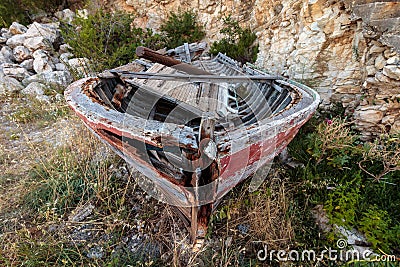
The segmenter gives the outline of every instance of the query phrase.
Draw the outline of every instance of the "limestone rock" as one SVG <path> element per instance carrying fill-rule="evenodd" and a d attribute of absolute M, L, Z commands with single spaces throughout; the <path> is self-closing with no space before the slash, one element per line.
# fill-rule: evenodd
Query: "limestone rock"
<path fill-rule="evenodd" d="M 1 48 L 0 53 L 0 64 L 3 63 L 13 63 L 13 62 L 15 59 L 13 55 L 13 53 L 12 49 L 7 46 L 5 46 Z"/>
<path fill-rule="evenodd" d="M 30 95 L 33 96 L 37 99 L 44 102 L 50 102 L 50 97 L 44 94 L 47 88 L 47 86 L 41 83 L 36 82 L 32 82 L 25 88 L 20 92 L 26 95 Z"/>
<path fill-rule="evenodd" d="M 39 74 L 34 75 L 28 78 L 23 80 L 22 83 L 26 86 L 33 82 L 45 83 L 54 86 L 66 87 L 67 86 L 73 81 L 73 79 L 71 75 L 68 71 L 54 71 L 52 72 L 43 72 Z"/>
<path fill-rule="evenodd" d="M 8 38 L 1 36 L 0 37 L 0 44 L 5 44 L 7 42 Z"/>
<path fill-rule="evenodd" d="M 22 46 L 18 46 L 13 49 L 13 53 L 14 57 L 17 62 L 21 62 L 31 57 L 31 52 L 26 47 Z"/>
<path fill-rule="evenodd" d="M 40 49 L 51 51 L 52 47 L 48 40 L 41 36 L 37 36 L 35 37 L 30 37 L 25 40 L 23 44 L 26 47 L 32 51 L 34 51 Z"/>
<path fill-rule="evenodd" d="M 396 65 L 386 65 L 383 69 L 383 74 L 386 75 L 386 76 L 396 80 L 400 80 L 400 67 Z"/>
<path fill-rule="evenodd" d="M 390 84 L 392 80 L 387 76 L 385 75 L 381 72 L 377 72 L 375 75 L 376 82 L 377 81 L 383 83 Z"/>
<path fill-rule="evenodd" d="M 379 70 L 382 70 L 385 65 L 386 65 L 386 61 L 383 55 L 380 54 L 375 60 L 375 68 Z"/>
<path fill-rule="evenodd" d="M 13 22 L 9 29 L 9 30 L 12 35 L 21 34 L 25 33 L 27 30 L 27 29 L 24 25 L 20 24 L 17 22 Z"/>
<path fill-rule="evenodd" d="M 33 53 L 34 60 L 33 65 L 33 69 L 34 69 L 36 73 L 49 72 L 53 71 L 55 68 L 53 64 L 49 58 L 48 54 L 43 50 L 38 50 Z"/>
<path fill-rule="evenodd" d="M 26 78 L 30 76 L 27 70 L 24 68 L 16 64 L 12 64 L 6 63 L 2 65 L 4 75 L 9 76 L 18 80 L 21 81 Z"/>
<path fill-rule="evenodd" d="M 396 56 L 391 56 L 393 57 L 388 58 L 387 63 L 389 65 L 395 65 L 399 64 L 400 60 L 400 58 L 397 54 Z"/>
<path fill-rule="evenodd" d="M 32 82 L 26 87 L 22 90 L 21 89 L 21 93 L 34 96 L 43 95 L 47 87 L 43 84 L 38 82 Z"/>
<path fill-rule="evenodd" d="M 6 76 L 1 79 L 0 80 L 0 95 L 5 95 L 5 94 L 17 92 L 23 89 L 24 88 L 20 82 L 14 78 L 7 76 Z"/>
<path fill-rule="evenodd" d="M 367 75 L 370 76 L 374 76 L 376 72 L 376 70 L 374 66 L 367 66 L 366 69 Z"/>
<path fill-rule="evenodd" d="M 6 45 L 12 49 L 18 46 L 19 46 L 23 45 L 25 41 L 28 38 L 24 35 L 26 34 L 18 34 L 13 36 L 7 40 Z"/>
<path fill-rule="evenodd" d="M 86 9 L 79 9 L 81 10 L 77 10 L 77 12 L 76 16 L 80 18 L 87 19 L 89 14 L 89 11 Z"/>
<path fill-rule="evenodd" d="M 373 124 L 378 123 L 382 120 L 383 116 L 383 112 L 378 110 L 370 109 L 366 109 L 368 110 L 362 110 L 358 111 L 357 117 L 361 120 L 366 122 L 373 123 Z"/>
<path fill-rule="evenodd" d="M 20 63 L 20 66 L 28 70 L 29 71 L 33 71 L 34 69 L 33 70 L 33 65 L 34 59 L 30 58 L 31 59 L 24 60 L 24 61 Z"/>
<path fill-rule="evenodd" d="M 28 37 L 42 37 L 42 38 L 47 40 L 51 43 L 54 43 L 56 40 L 60 35 L 60 33 L 58 29 L 58 25 L 56 23 L 52 23 L 42 24 L 37 22 L 33 22 L 29 27 L 25 34 Z"/>
<path fill-rule="evenodd" d="M 59 58 L 60 60 L 60 62 L 64 63 L 68 63 L 69 58 L 73 57 L 73 54 L 68 52 L 66 53 L 62 53 Z"/>
<path fill-rule="evenodd" d="M 65 66 L 66 65 L 62 63 L 58 63 L 56 64 L 55 65 L 55 69 L 58 71 L 66 71 L 69 69 Z"/>

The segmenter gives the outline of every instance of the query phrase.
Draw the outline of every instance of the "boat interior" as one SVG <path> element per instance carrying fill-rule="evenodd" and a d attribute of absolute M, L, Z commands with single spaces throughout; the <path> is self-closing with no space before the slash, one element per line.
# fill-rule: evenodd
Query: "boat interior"
<path fill-rule="evenodd" d="M 247 66 L 241 68 L 237 62 L 222 54 L 210 60 L 195 60 L 192 65 L 214 75 L 227 78 L 217 82 L 194 82 L 170 79 L 168 80 L 151 77 L 144 78 L 132 78 L 127 72 L 113 72 L 113 77 L 103 78 L 94 90 L 103 103 L 120 112 L 150 120 L 180 124 L 184 121 L 186 126 L 190 127 L 197 131 L 203 114 L 212 114 L 216 120 L 215 133 L 225 131 L 240 124 L 246 126 L 257 124 L 264 119 L 273 116 L 289 108 L 297 102 L 301 96 L 298 92 L 286 83 L 279 79 L 273 79 L 262 81 L 257 81 L 250 78 L 239 81 L 230 81 L 229 76 L 238 76 L 249 77 L 259 75 L 267 76 L 268 74 Z M 158 63 L 148 64 L 139 66 L 148 73 L 166 74 L 171 76 L 183 73 L 173 67 L 168 67 Z"/>

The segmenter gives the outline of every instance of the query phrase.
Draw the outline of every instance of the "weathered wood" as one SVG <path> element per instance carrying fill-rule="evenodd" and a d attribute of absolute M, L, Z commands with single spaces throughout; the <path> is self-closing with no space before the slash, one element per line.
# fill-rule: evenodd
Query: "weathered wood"
<path fill-rule="evenodd" d="M 294 82 L 287 82 L 259 71 L 241 68 L 236 62 L 220 55 L 215 59 L 197 63 L 196 67 L 189 66 L 185 69 L 187 74 L 177 74 L 175 64 L 186 65 L 169 58 L 145 49 L 143 53 L 168 62 L 175 70 L 165 66 L 151 66 L 157 74 L 148 73 L 140 74 L 130 72 L 114 71 L 115 75 L 106 74 L 101 81 L 91 78 L 79 81 L 71 85 L 65 92 L 68 103 L 101 140 L 110 145 L 113 150 L 130 164 L 145 174 L 163 196 L 162 200 L 177 206 L 176 210 L 189 229 L 193 243 L 198 244 L 205 236 L 212 211 L 226 193 L 240 182 L 256 171 L 259 166 L 269 161 L 287 145 L 301 127 L 310 117 L 318 105 L 319 96 L 309 88 Z M 215 111 L 212 101 L 223 100 L 225 107 L 236 108 L 240 111 L 234 116 L 228 113 L 218 117 L 214 114 L 203 114 L 207 111 Z M 247 87 L 235 90 L 242 96 L 233 98 L 232 91 L 226 90 L 228 83 L 237 83 Z M 271 115 L 265 104 L 269 102 L 273 110 Z M 212 99 L 208 102 L 197 103 L 198 99 Z M 257 121 L 255 112 L 261 114 L 261 121 Z M 220 86 L 226 86 L 222 95 Z M 269 115 L 273 118 L 263 118 Z M 218 74 L 229 75 L 224 77 Z M 203 84 L 209 82 L 214 84 Z"/>
<path fill-rule="evenodd" d="M 196 244 L 199 240 L 204 239 L 207 232 L 207 228 L 213 207 L 211 203 L 204 204 L 200 203 L 206 200 L 210 200 L 212 203 L 215 198 L 217 193 L 217 187 L 214 181 L 218 178 L 219 172 L 217 161 L 217 153 L 214 134 L 215 124 L 216 123 L 215 118 L 212 113 L 206 113 L 203 118 L 200 125 L 199 144 L 199 150 L 195 167 L 196 167 L 196 171 L 193 173 L 192 184 L 194 192 L 194 205 L 191 216 L 192 220 L 191 235 L 193 244 Z M 208 185 L 212 187 L 205 191 L 202 187 Z M 199 188 L 201 188 L 201 192 L 199 192 Z"/>
<path fill-rule="evenodd" d="M 205 71 L 188 64 L 167 56 L 165 56 L 155 51 L 145 47 L 141 46 L 137 47 L 136 52 L 136 53 L 138 57 L 140 57 L 162 64 L 169 67 L 172 67 L 180 71 L 182 71 L 189 74 L 198 75 L 211 75 L 211 73 Z"/>
<path fill-rule="evenodd" d="M 202 82 L 213 83 L 227 83 L 225 82 L 233 83 L 250 82 L 248 81 L 259 82 L 268 82 L 272 80 L 275 80 L 279 77 L 275 76 L 263 76 L 259 75 L 255 76 L 246 76 L 242 75 L 230 76 L 221 76 L 209 74 L 184 74 L 179 73 L 169 74 L 158 73 L 140 72 L 114 71 L 110 71 L 120 75 L 125 78 L 132 78 L 142 79 L 153 80 L 182 81 L 198 83 Z"/>

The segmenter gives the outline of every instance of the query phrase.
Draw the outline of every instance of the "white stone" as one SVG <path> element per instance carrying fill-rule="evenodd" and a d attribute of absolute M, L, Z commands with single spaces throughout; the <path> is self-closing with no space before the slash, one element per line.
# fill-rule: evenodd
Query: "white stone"
<path fill-rule="evenodd" d="M 17 46 L 22 46 L 25 41 L 27 37 L 26 38 L 25 34 L 18 34 L 13 36 L 7 40 L 6 45 L 10 47 L 12 49 L 16 47 Z"/>
<path fill-rule="evenodd" d="M 313 22 L 312 24 L 311 22 L 310 29 L 315 32 L 319 32 L 321 31 L 320 27 L 319 27 L 317 22 Z"/>
<path fill-rule="evenodd" d="M 54 13 L 55 17 L 59 19 L 60 21 L 64 21 L 71 24 L 75 17 L 75 13 L 69 9 L 64 9 L 64 10 Z"/>
<path fill-rule="evenodd" d="M 30 58 L 31 59 L 28 59 L 20 63 L 20 66 L 28 70 L 29 71 L 33 71 L 34 69 L 33 70 L 33 65 L 34 59 Z"/>
<path fill-rule="evenodd" d="M 69 58 L 73 57 L 74 55 L 71 53 L 67 53 L 69 52 L 65 53 L 64 53 L 59 56 L 60 62 L 64 63 L 68 63 Z"/>
<path fill-rule="evenodd" d="M 49 52 L 52 48 L 52 47 L 48 40 L 41 36 L 38 36 L 34 37 L 30 37 L 25 40 L 23 44 L 26 47 L 32 51 L 34 51 L 40 49 L 49 50 Z"/>
<path fill-rule="evenodd" d="M 64 66 L 66 65 L 62 63 L 59 63 L 55 64 L 55 69 L 58 71 L 64 71 L 68 70 L 66 66 Z"/>
<path fill-rule="evenodd" d="M 13 55 L 13 53 L 12 49 L 7 46 L 5 46 L 1 48 L 0 53 L 0 64 L 3 63 L 12 63 L 15 59 Z"/>
<path fill-rule="evenodd" d="M 396 65 L 386 65 L 383 69 L 383 74 L 386 75 L 386 76 L 396 80 L 400 80 L 400 67 Z"/>
<path fill-rule="evenodd" d="M 56 56 L 54 56 L 50 58 L 51 62 L 55 65 L 55 64 L 60 63 L 60 61 L 58 57 Z"/>
<path fill-rule="evenodd" d="M 36 58 L 49 57 L 48 52 L 44 50 L 38 50 L 36 51 L 32 54 L 33 58 Z"/>
<path fill-rule="evenodd" d="M 38 50 L 33 53 L 34 60 L 33 65 L 33 69 L 34 69 L 36 73 L 49 72 L 53 71 L 55 68 L 51 61 L 50 62 L 49 57 L 45 51 L 42 50 Z"/>
<path fill-rule="evenodd" d="M 389 77 L 385 75 L 381 72 L 377 72 L 375 75 L 375 79 L 380 82 L 386 83 L 390 83 L 392 81 Z"/>
<path fill-rule="evenodd" d="M 9 64 L 7 63 L 2 65 L 4 75 L 9 76 L 18 80 L 22 80 L 30 76 L 27 70 L 24 68 L 16 64 Z"/>
<path fill-rule="evenodd" d="M 27 32 L 24 34 L 28 37 L 44 37 L 42 38 L 49 40 L 51 44 L 52 43 L 60 36 L 60 33 L 58 29 L 58 24 L 56 23 L 51 23 L 43 24 L 36 22 L 34 22 L 29 26 Z"/>
<path fill-rule="evenodd" d="M 0 95 L 17 92 L 23 89 L 23 87 L 21 83 L 17 80 L 14 78 L 7 76 L 6 76 L 1 79 L 0 80 Z"/>
<path fill-rule="evenodd" d="M 375 65 L 376 69 L 380 70 L 383 69 L 384 66 L 386 65 L 386 61 L 383 55 L 380 54 L 375 60 Z"/>
<path fill-rule="evenodd" d="M 26 47 L 22 46 L 18 46 L 13 49 L 13 55 L 15 59 L 17 62 L 21 62 L 27 59 L 31 56 L 31 52 Z"/>
<path fill-rule="evenodd" d="M 389 65 L 394 65 L 398 64 L 400 60 L 399 56 L 395 56 L 388 58 L 387 62 L 385 63 Z"/>
<path fill-rule="evenodd" d="M 280 26 L 284 28 L 289 26 L 290 25 L 290 21 L 284 21 L 282 22 L 281 22 Z"/>
<path fill-rule="evenodd" d="M 5 44 L 7 42 L 8 38 L 1 36 L 0 37 L 0 44 Z"/>
<path fill-rule="evenodd" d="M 49 72 L 53 71 L 53 69 L 52 65 L 47 58 L 35 58 L 33 62 L 33 68 L 36 73 Z"/>
<path fill-rule="evenodd" d="M 71 75 L 68 71 L 54 71 L 52 72 L 45 72 L 38 74 L 32 76 L 28 78 L 23 80 L 22 83 L 26 86 L 31 83 L 33 82 L 37 82 L 49 84 L 49 85 L 65 87 L 69 85 L 73 80 L 73 79 Z"/>
<path fill-rule="evenodd" d="M 9 31 L 12 35 L 21 34 L 25 33 L 27 30 L 27 29 L 24 25 L 20 24 L 17 22 L 13 22 L 9 29 Z"/>
<path fill-rule="evenodd" d="M 47 88 L 47 86 L 41 83 L 36 82 L 32 82 L 25 88 L 20 92 L 23 93 L 23 94 L 33 96 L 40 101 L 45 102 L 50 102 L 50 97 L 46 95 L 45 96 L 45 91 Z"/>
<path fill-rule="evenodd" d="M 37 96 L 42 95 L 43 95 L 47 87 L 43 84 L 38 82 L 33 82 L 31 83 L 20 92 L 27 95 Z"/>

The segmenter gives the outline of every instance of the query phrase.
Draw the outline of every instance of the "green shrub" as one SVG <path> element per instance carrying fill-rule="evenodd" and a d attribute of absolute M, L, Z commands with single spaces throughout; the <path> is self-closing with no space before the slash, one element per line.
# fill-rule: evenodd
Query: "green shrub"
<path fill-rule="evenodd" d="M 351 181 L 345 185 L 337 187 L 337 188 L 328 194 L 328 198 L 324 205 L 324 207 L 327 213 L 331 223 L 351 228 L 355 224 L 356 220 L 356 212 L 360 196 L 359 192 L 360 192 L 359 188 L 355 186 Z"/>
<path fill-rule="evenodd" d="M 20 23 L 25 24 L 29 22 L 29 19 L 27 15 L 24 11 L 25 11 L 22 7 L 21 3 L 18 1 L 6 0 L 2 0 L 2 3 L 0 3 L 0 28 L 3 27 L 9 27 L 12 22 L 16 21 Z"/>
<path fill-rule="evenodd" d="M 130 26 L 134 18 L 130 14 L 122 12 L 108 13 L 103 10 L 99 10 L 95 14 L 91 14 L 86 18 L 77 17 L 73 23 L 78 29 L 77 31 L 75 27 L 64 25 L 62 30 L 62 34 L 66 42 L 72 47 L 74 55 L 78 57 L 85 57 L 89 59 L 91 63 L 91 68 L 95 71 L 100 71 L 109 68 L 116 67 L 129 62 L 136 58 L 135 51 L 137 46 L 144 45 L 154 49 L 158 49 L 164 46 L 163 40 L 159 35 L 155 35 L 150 29 L 144 30 Z"/>
<path fill-rule="evenodd" d="M 371 206 L 367 211 L 363 212 L 363 216 L 360 220 L 359 225 L 359 230 L 365 233 L 367 240 L 371 243 L 373 247 L 377 249 L 379 248 L 385 251 L 389 251 L 389 246 L 392 233 L 390 229 L 391 219 L 388 214 L 386 210 L 381 210 L 375 206 Z"/>
<path fill-rule="evenodd" d="M 174 48 L 178 46 L 182 45 L 186 42 L 191 43 L 199 41 L 203 39 L 205 35 L 204 27 L 198 22 L 197 14 L 192 11 L 186 11 L 184 12 L 178 11 L 178 13 L 171 12 L 169 16 L 165 22 L 163 22 L 160 28 L 162 32 L 166 35 L 166 46 L 169 48 Z"/>
<path fill-rule="evenodd" d="M 257 57 L 258 50 L 258 46 L 255 42 L 257 37 L 249 28 L 244 29 L 240 27 L 238 22 L 230 17 L 232 16 L 228 16 L 223 19 L 224 28 L 220 30 L 224 37 L 219 41 L 214 42 L 211 46 L 210 53 L 213 54 L 218 54 L 218 52 L 224 53 L 228 56 L 238 61 L 243 63 L 250 62 L 255 62 Z"/>
<path fill-rule="evenodd" d="M 373 142 L 361 142 L 359 136 L 351 130 L 351 125 L 342 119 L 335 118 L 322 121 L 314 118 L 304 127 L 289 146 L 290 154 L 296 159 L 301 161 L 306 165 L 304 169 L 293 170 L 292 175 L 296 181 L 302 180 L 299 190 L 305 199 L 309 200 L 313 204 L 323 204 L 324 208 L 331 223 L 348 228 L 359 229 L 367 238 L 374 248 L 383 250 L 388 253 L 399 248 L 399 243 L 396 238 L 400 235 L 399 227 L 394 227 L 400 224 L 400 192 L 398 188 L 400 181 L 400 139 L 398 135 L 392 135 L 384 134 L 380 136 Z M 330 232 L 327 237 L 335 237 L 336 233 Z"/>
<path fill-rule="evenodd" d="M 69 7 L 69 1 L 63 0 L 54 0 L 50 1 L 44 0 L 14 0 L 16 1 L 8 0 L 2 0 L 0 4 L 0 27 L 9 27 L 12 22 L 16 21 L 20 23 L 25 25 L 31 23 L 31 17 L 38 13 L 42 13 L 44 12 L 49 13 L 53 13 L 59 10 Z M 84 1 L 77 0 L 79 1 L 74 1 L 75 5 L 80 3 Z"/>

